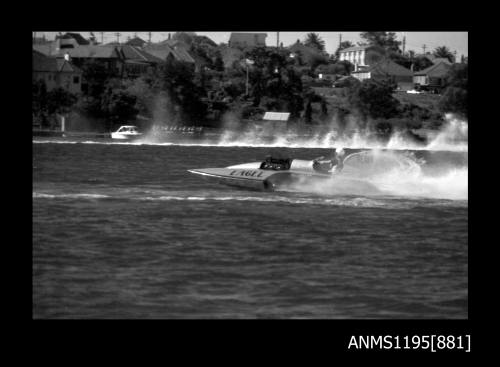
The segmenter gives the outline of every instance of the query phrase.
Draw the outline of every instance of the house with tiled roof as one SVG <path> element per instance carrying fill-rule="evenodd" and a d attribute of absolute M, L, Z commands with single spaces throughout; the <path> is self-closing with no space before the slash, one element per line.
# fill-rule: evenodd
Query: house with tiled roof
<path fill-rule="evenodd" d="M 377 80 L 386 80 L 388 79 L 397 84 L 398 89 L 405 90 L 413 89 L 414 86 L 413 81 L 413 72 L 389 59 L 384 59 L 372 65 L 365 69 L 352 72 L 351 75 L 361 81 L 368 79 Z"/>
<path fill-rule="evenodd" d="M 91 61 L 96 62 L 104 66 L 109 72 L 118 76 L 122 74 L 122 65 L 123 63 L 122 56 L 117 47 L 112 46 L 94 45 L 82 45 L 75 48 L 57 49 L 53 49 L 49 56 L 52 56 L 58 58 L 63 58 L 69 56 L 72 63 L 79 67 L 83 67 L 86 62 Z"/>
<path fill-rule="evenodd" d="M 127 41 L 125 44 L 130 46 L 139 47 L 143 47 L 147 42 L 141 38 L 136 36 L 136 37 L 133 38 Z"/>
<path fill-rule="evenodd" d="M 139 47 L 127 45 L 123 45 L 118 48 L 119 52 L 121 55 L 123 63 L 123 77 L 134 78 L 139 76 L 150 71 L 157 65 L 163 61 L 163 60 Z"/>
<path fill-rule="evenodd" d="M 61 48 L 57 42 L 51 43 L 53 44 L 33 45 L 33 49 L 47 56 L 62 57 L 66 54 L 68 54 L 73 58 L 119 58 L 119 55 L 115 46 L 97 45 L 80 45 L 76 47 L 72 48 Z"/>
<path fill-rule="evenodd" d="M 121 45 L 118 49 L 122 56 L 124 60 L 132 60 L 148 62 L 153 63 L 159 63 L 163 60 L 146 51 L 145 49 L 135 46 L 125 45 Z"/>
<path fill-rule="evenodd" d="M 441 89 L 444 85 L 449 72 L 452 67 L 450 63 L 442 60 L 427 68 L 414 73 L 413 82 L 417 87 L 432 88 Z"/>
<path fill-rule="evenodd" d="M 163 45 L 165 44 L 175 49 L 179 48 L 183 48 L 186 50 L 187 50 L 189 49 L 189 45 L 185 42 L 180 40 L 174 39 L 169 38 L 169 39 L 164 40 L 157 43 L 157 45 Z"/>
<path fill-rule="evenodd" d="M 267 33 L 251 33 L 233 32 L 230 36 L 229 42 L 228 43 L 229 47 L 234 48 L 242 48 L 262 46 L 266 47 L 266 41 Z"/>
<path fill-rule="evenodd" d="M 431 61 L 435 64 L 437 64 L 443 62 L 449 65 L 452 65 L 452 61 L 451 63 L 447 58 L 433 58 L 435 59 Z"/>
<path fill-rule="evenodd" d="M 164 61 L 171 57 L 178 61 L 186 62 L 194 65 L 195 61 L 191 55 L 182 47 L 178 47 L 174 49 L 174 48 L 170 46 L 165 42 L 157 44 L 149 44 L 144 47 L 143 50 L 152 55 Z"/>
<path fill-rule="evenodd" d="M 76 66 L 67 59 L 63 58 L 49 57 L 37 51 L 33 50 L 32 55 L 32 82 L 44 81 L 48 91 L 60 87 L 74 94 L 77 94 L 81 92 L 82 75 L 82 70 Z"/>
<path fill-rule="evenodd" d="M 417 55 L 417 57 L 424 57 L 426 58 L 434 64 L 441 63 L 439 62 L 444 62 L 450 65 L 452 65 L 452 62 L 449 61 L 448 58 L 439 58 L 434 55 L 430 53 L 425 53 L 427 54 Z"/>

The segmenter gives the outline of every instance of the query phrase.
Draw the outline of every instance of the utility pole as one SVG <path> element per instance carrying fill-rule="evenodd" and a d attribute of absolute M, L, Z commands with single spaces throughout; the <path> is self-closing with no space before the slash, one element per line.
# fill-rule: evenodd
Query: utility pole
<path fill-rule="evenodd" d="M 277 48 L 279 48 L 279 32 L 277 32 Z"/>
<path fill-rule="evenodd" d="M 248 63 L 246 63 L 246 96 L 248 96 L 249 84 L 249 70 Z"/>
<path fill-rule="evenodd" d="M 343 34 L 339 33 L 339 47 L 338 48 L 342 47 L 341 46 L 342 40 L 342 35 Z"/>
<path fill-rule="evenodd" d="M 100 32 L 101 36 L 101 45 L 104 44 L 103 40 L 104 36 L 104 32 Z"/>
<path fill-rule="evenodd" d="M 151 43 L 151 33 L 153 32 L 148 32 L 149 39 L 148 43 Z"/>
<path fill-rule="evenodd" d="M 406 37 L 404 34 L 402 44 L 402 50 L 404 56 L 405 53 L 405 47 L 406 41 Z"/>
<path fill-rule="evenodd" d="M 119 38 L 121 34 L 122 33 L 116 32 L 115 35 L 117 38 L 117 42 L 119 45 Z"/>
<path fill-rule="evenodd" d="M 254 61 L 249 59 L 245 59 L 246 73 L 246 96 L 248 96 L 249 90 L 249 65 L 253 65 L 254 63 Z"/>
<path fill-rule="evenodd" d="M 421 47 L 423 47 L 423 53 L 425 56 L 425 51 L 427 47 L 425 44 Z"/>

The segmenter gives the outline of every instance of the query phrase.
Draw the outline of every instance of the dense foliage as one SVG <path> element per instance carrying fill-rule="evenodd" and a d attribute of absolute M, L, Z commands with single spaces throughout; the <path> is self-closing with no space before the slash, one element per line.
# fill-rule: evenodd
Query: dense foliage
<path fill-rule="evenodd" d="M 312 33 L 308 33 L 304 42 L 305 45 L 309 47 L 315 48 L 320 51 L 324 52 L 325 50 L 325 41 L 316 33 L 310 32 Z"/>
<path fill-rule="evenodd" d="M 446 86 L 439 105 L 441 111 L 445 113 L 450 112 L 457 114 L 468 119 L 468 64 L 454 64 L 449 73 L 446 82 Z"/>
<path fill-rule="evenodd" d="M 160 83 L 160 89 L 168 94 L 170 102 L 170 108 L 169 113 L 178 121 L 182 121 L 190 124 L 195 123 L 203 118 L 206 112 L 206 106 L 201 100 L 205 95 L 205 91 L 202 86 L 203 80 L 202 74 L 199 80 L 195 81 L 195 75 L 193 67 L 189 64 L 172 59 L 168 59 L 160 68 L 159 73 Z"/>
<path fill-rule="evenodd" d="M 397 110 L 399 103 L 393 96 L 394 85 L 387 81 L 376 81 L 368 79 L 360 83 L 353 84 L 348 90 L 347 98 L 350 105 L 355 110 L 365 119 L 369 117 L 377 119 L 378 118 L 387 118 L 394 117 L 398 110 Z"/>
<path fill-rule="evenodd" d="M 434 50 L 433 55 L 438 58 L 445 58 L 449 60 L 447 61 L 454 62 L 455 62 L 455 57 L 453 53 L 445 46 L 441 46 L 439 47 L 438 47 Z"/>
<path fill-rule="evenodd" d="M 46 84 L 42 81 L 37 81 L 32 84 L 32 114 L 34 119 L 40 126 L 45 127 L 55 124 L 54 118 L 58 114 L 63 114 L 68 113 L 77 100 L 77 97 L 69 92 L 62 88 L 57 88 L 47 91 Z"/>
<path fill-rule="evenodd" d="M 369 44 L 373 46 L 377 46 L 389 51 L 395 52 L 399 52 L 399 47 L 401 42 L 396 40 L 396 32 L 361 32 L 359 36 Z"/>

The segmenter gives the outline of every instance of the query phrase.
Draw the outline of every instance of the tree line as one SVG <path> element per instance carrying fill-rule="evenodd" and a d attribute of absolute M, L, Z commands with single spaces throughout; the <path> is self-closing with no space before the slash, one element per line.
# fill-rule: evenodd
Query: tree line
<path fill-rule="evenodd" d="M 115 125 L 135 121 L 138 116 L 162 122 L 191 125 L 217 125 L 227 112 L 240 119 L 260 119 L 265 111 L 290 111 L 291 121 L 302 121 L 310 124 L 326 121 L 331 115 L 340 112 L 328 104 L 327 99 L 314 91 L 317 71 L 321 72 L 348 76 L 353 69 L 353 65 L 338 58 L 339 50 L 352 46 L 349 41 L 342 42 L 334 55 L 326 54 L 324 41 L 316 33 L 309 33 L 302 44 L 314 51 L 306 55 L 299 53 L 291 54 L 288 49 L 265 47 L 246 48 L 230 67 L 224 67 L 220 47 L 206 37 L 186 32 L 178 32 L 173 37 L 188 44 L 191 52 L 201 63 L 202 67 L 197 70 L 190 64 L 170 58 L 136 79 L 121 79 L 110 74 L 100 63 L 89 60 L 82 65 L 83 77 L 88 87 L 77 97 L 60 88 L 48 92 L 43 82 L 33 82 L 33 117 L 45 125 L 53 115 L 73 112 L 100 122 L 102 129 L 109 130 Z M 364 120 L 403 117 L 436 118 L 429 111 L 425 113 L 414 106 L 402 106 L 393 96 L 394 86 L 390 82 L 366 80 L 362 82 L 351 81 L 344 87 L 348 114 L 355 114 Z M 367 56 L 372 63 L 383 57 L 387 57 L 405 66 L 410 62 L 417 68 L 427 67 L 426 61 L 413 58 L 410 52 L 403 55 L 393 32 L 363 32 L 360 37 L 371 46 Z M 452 69 L 446 88 L 440 102 L 440 112 L 455 112 L 467 117 L 467 64 L 455 64 Z M 439 55 L 453 56 L 446 50 L 438 49 Z"/>

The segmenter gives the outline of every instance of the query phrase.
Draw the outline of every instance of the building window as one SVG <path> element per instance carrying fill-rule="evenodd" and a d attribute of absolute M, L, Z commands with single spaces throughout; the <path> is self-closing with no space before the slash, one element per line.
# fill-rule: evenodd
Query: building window
<path fill-rule="evenodd" d="M 79 82 L 79 77 L 78 76 L 74 76 L 73 78 L 73 82 L 74 84 L 78 84 Z"/>

